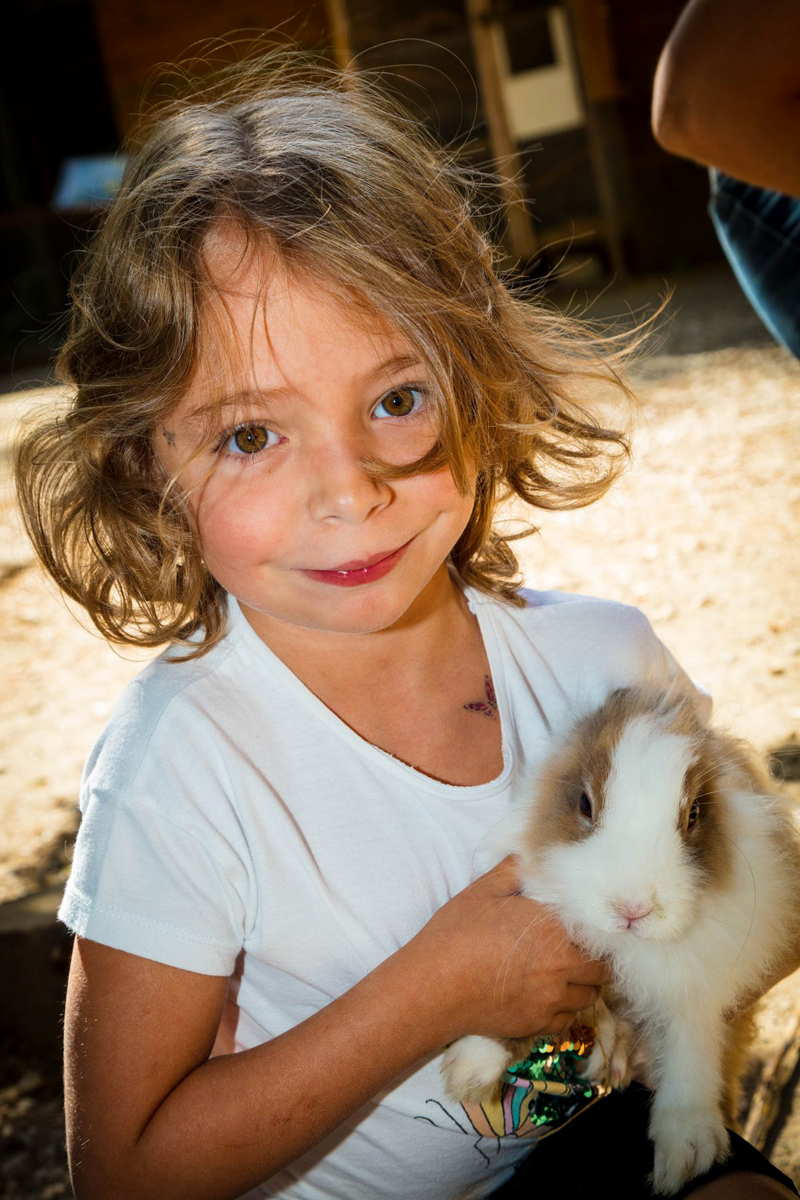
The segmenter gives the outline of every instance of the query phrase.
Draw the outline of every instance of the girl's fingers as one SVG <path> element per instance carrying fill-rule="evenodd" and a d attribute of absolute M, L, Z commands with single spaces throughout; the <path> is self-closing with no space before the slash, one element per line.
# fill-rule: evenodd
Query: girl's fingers
<path fill-rule="evenodd" d="M 577 1013 L 571 1011 L 555 1013 L 552 1033 L 557 1034 L 561 1034 L 566 1032 L 576 1020 Z"/>
<path fill-rule="evenodd" d="M 580 986 L 600 987 L 604 984 L 612 982 L 614 972 L 609 962 L 595 960 L 584 960 L 584 968 L 581 972 L 582 979 L 573 981 Z"/>
<path fill-rule="evenodd" d="M 482 877 L 502 880 L 503 884 L 508 887 L 509 894 L 519 894 L 520 890 L 519 879 L 519 865 L 515 856 L 508 855 Z"/>
<path fill-rule="evenodd" d="M 600 987 L 571 984 L 569 990 L 569 1000 L 571 1004 L 574 1002 L 575 1012 L 592 1007 L 600 997 L 601 991 Z"/>
<path fill-rule="evenodd" d="M 576 1020 L 579 1013 L 592 1007 L 596 1003 L 601 989 L 587 988 L 578 989 L 583 995 L 570 996 L 570 1004 L 575 1003 L 575 1008 L 555 1013 L 553 1033 L 560 1033 L 568 1029 Z"/>
<path fill-rule="evenodd" d="M 581 978 L 574 978 L 570 981 L 582 986 L 600 986 L 605 983 L 611 982 L 613 978 L 613 971 L 610 963 L 606 960 L 587 957 L 586 952 L 580 947 L 570 940 L 569 945 L 574 954 L 576 960 L 580 960 L 580 971 L 574 972 Z"/>

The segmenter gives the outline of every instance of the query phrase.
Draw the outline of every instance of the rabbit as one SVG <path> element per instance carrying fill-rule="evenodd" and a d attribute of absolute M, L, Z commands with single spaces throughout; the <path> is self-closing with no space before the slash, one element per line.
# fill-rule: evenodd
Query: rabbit
<path fill-rule="evenodd" d="M 522 894 L 555 910 L 575 943 L 613 964 L 614 982 L 595 1007 L 597 1041 L 584 1075 L 623 1088 L 636 1070 L 653 1092 L 648 1133 L 654 1145 L 653 1190 L 667 1196 L 727 1156 L 730 1141 L 724 1121 L 725 1066 L 746 1034 L 733 1028 L 725 1017 L 749 1003 L 799 940 L 800 834 L 749 745 L 708 727 L 699 717 L 695 700 L 686 695 L 666 697 L 636 687 L 613 691 L 598 709 L 578 719 L 540 769 L 534 797 L 496 848 L 518 856 Z M 446 1090 L 454 1100 L 485 1100 L 498 1091 L 502 1072 L 529 1053 L 535 1039 L 496 1040 L 470 1035 L 448 1046 L 442 1068 Z"/>

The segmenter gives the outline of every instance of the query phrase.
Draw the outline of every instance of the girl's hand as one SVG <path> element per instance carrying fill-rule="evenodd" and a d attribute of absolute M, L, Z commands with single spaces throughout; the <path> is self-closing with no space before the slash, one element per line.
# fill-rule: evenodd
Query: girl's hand
<path fill-rule="evenodd" d="M 406 947 L 427 959 L 427 969 L 438 981 L 449 1041 L 469 1033 L 498 1038 L 522 1037 L 559 1032 L 570 1025 L 577 1012 L 594 1004 L 602 984 L 611 981 L 609 964 L 587 958 L 569 939 L 566 929 L 547 907 L 521 896 L 515 859 L 509 856 L 446 903 Z"/>

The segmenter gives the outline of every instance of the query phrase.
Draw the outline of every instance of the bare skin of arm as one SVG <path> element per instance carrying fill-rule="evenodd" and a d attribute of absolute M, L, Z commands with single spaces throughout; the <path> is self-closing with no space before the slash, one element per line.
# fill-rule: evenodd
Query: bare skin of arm
<path fill-rule="evenodd" d="M 691 0 L 681 15 L 662 52 L 655 74 L 651 124 L 656 138 L 667 151 L 716 168 L 744 182 L 800 196 L 800 85 L 800 4 L 792 0 Z"/>
<path fill-rule="evenodd" d="M 544 909 L 519 895 L 514 861 L 507 859 L 441 908 L 419 934 L 339 998 L 286 1033 L 247 1051 L 208 1059 L 227 995 L 228 979 L 179 970 L 76 937 L 65 1011 L 65 1085 L 68 1155 L 76 1200 L 233 1200 L 310 1149 L 407 1068 L 463 1033 L 516 1036 L 565 1028 L 578 1010 L 591 1005 L 610 974 L 606 965 L 588 960 L 568 941 L 563 926 Z"/>

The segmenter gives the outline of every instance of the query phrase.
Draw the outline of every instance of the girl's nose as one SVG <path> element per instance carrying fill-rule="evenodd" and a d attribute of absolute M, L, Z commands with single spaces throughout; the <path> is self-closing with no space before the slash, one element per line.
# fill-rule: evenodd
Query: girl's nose
<path fill-rule="evenodd" d="M 308 460 L 308 506 L 310 515 L 314 521 L 344 520 L 358 524 L 375 512 L 387 506 L 393 494 L 387 481 L 371 477 L 359 462 L 360 457 L 366 457 L 368 452 L 363 441 L 352 439 L 354 441 L 318 446 Z"/>

